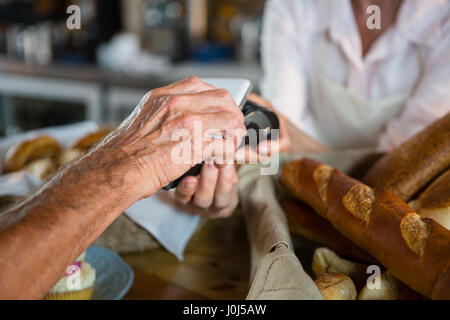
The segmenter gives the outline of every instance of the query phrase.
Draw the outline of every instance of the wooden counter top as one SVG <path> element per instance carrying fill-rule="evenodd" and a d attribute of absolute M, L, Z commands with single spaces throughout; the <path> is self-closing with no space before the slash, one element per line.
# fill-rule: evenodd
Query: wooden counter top
<path fill-rule="evenodd" d="M 232 218 L 206 221 L 196 232 L 186 248 L 184 261 L 180 262 L 166 250 L 162 248 L 141 253 L 122 255 L 123 259 L 132 267 L 135 274 L 134 282 L 130 290 L 124 299 L 245 299 L 249 289 L 250 255 L 245 226 L 242 216 L 235 214 Z"/>

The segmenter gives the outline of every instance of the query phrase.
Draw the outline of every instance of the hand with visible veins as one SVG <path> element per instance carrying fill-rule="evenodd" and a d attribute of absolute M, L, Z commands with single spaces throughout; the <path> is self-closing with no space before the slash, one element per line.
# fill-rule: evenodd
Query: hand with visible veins
<path fill-rule="evenodd" d="M 84 156 L 60 170 L 37 191 L 21 203 L 0 215 L 0 299 L 41 299 L 65 272 L 67 267 L 125 210 L 141 198 L 150 196 L 202 160 L 219 158 L 224 155 L 233 156 L 245 132 L 243 115 L 227 91 L 216 89 L 196 78 L 190 78 L 169 86 L 153 90 L 147 94 L 129 117 L 115 130 Z M 192 135 L 197 121 L 202 123 L 201 143 L 204 148 L 213 147 L 211 154 L 201 153 L 199 158 L 186 163 L 174 163 L 172 150 L 179 143 L 172 138 L 179 128 Z M 211 139 L 204 133 L 208 131 L 219 133 L 224 139 Z M 190 149 L 194 149 L 194 140 L 182 140 Z"/>

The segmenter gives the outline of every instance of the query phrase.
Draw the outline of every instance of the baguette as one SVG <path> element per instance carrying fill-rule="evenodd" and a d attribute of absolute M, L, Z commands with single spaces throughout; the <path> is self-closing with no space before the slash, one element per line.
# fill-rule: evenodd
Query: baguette
<path fill-rule="evenodd" d="M 450 166 L 450 112 L 443 117 L 432 124 L 405 142 L 396 149 L 378 160 L 367 173 L 362 181 L 368 185 L 375 188 L 382 188 L 395 194 L 402 198 L 404 201 L 408 201 L 438 175 Z"/>
<path fill-rule="evenodd" d="M 352 242 L 335 229 L 329 221 L 317 215 L 310 207 L 303 203 L 292 199 L 284 200 L 279 202 L 286 216 L 290 232 L 317 243 L 328 247 L 335 251 L 341 255 L 350 258 L 369 263 L 376 263 L 375 259 Z"/>
<path fill-rule="evenodd" d="M 432 299 L 450 299 L 450 231 L 431 219 L 423 219 L 416 213 L 401 199 L 388 191 L 373 189 L 335 169 L 311 159 L 304 159 L 284 164 L 281 175 L 281 181 L 294 196 L 310 205 L 322 216 L 328 219 L 336 229 L 375 258 L 395 276 L 414 290 Z"/>
<path fill-rule="evenodd" d="M 450 170 L 448 170 L 437 178 L 419 197 L 419 198 L 411 202 L 410 205 L 421 217 L 433 219 L 450 231 Z"/>

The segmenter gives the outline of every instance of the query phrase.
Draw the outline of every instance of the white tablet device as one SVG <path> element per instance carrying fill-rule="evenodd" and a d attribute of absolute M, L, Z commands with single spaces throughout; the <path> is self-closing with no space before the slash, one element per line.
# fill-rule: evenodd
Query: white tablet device
<path fill-rule="evenodd" d="M 201 80 L 209 84 L 210 84 L 219 89 L 225 89 L 229 92 L 236 103 L 241 109 L 245 103 L 248 96 L 252 90 L 252 83 L 248 79 L 242 78 L 202 78 Z"/>

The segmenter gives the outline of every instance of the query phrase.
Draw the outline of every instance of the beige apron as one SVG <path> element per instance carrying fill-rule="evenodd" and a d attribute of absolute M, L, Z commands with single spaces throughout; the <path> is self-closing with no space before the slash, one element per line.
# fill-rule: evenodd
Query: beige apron
<path fill-rule="evenodd" d="M 336 149 L 376 147 L 380 135 L 386 127 L 387 122 L 397 116 L 402 110 L 408 97 L 410 96 L 411 90 L 382 98 L 381 99 L 371 100 L 359 97 L 349 92 L 346 88 L 327 77 L 323 70 L 326 57 L 327 49 L 330 45 L 323 36 L 320 42 L 316 65 L 312 76 L 310 92 L 312 96 L 310 100 L 313 118 L 313 122 L 316 127 L 317 137 L 328 146 Z M 419 49 L 419 63 L 421 62 Z"/>

